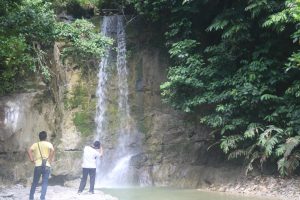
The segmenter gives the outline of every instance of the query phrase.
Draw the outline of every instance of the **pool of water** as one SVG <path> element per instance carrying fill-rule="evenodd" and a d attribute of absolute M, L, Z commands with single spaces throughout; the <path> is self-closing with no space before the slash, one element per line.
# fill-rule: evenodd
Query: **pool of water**
<path fill-rule="evenodd" d="M 266 200 L 263 198 L 248 197 L 231 195 L 223 193 L 206 192 L 193 189 L 181 189 L 159 188 L 122 188 L 112 189 L 102 188 L 101 190 L 106 193 L 119 198 L 119 200 Z"/>

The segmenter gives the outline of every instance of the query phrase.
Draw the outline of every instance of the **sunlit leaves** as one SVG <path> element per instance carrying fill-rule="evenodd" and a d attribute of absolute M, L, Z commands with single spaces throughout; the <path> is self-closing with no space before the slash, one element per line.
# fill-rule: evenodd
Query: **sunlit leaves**
<path fill-rule="evenodd" d="M 224 19 L 216 19 L 213 24 L 210 25 L 207 29 L 207 31 L 212 31 L 223 30 L 229 23 L 229 21 Z"/>
<path fill-rule="evenodd" d="M 259 98 L 263 101 L 273 100 L 277 100 L 280 98 L 278 96 L 270 94 L 264 94 Z"/>
<path fill-rule="evenodd" d="M 176 43 L 172 44 L 172 46 L 169 51 L 171 58 L 173 58 L 175 57 L 179 59 L 186 58 L 192 56 L 188 53 L 192 50 L 198 45 L 196 41 L 194 40 L 187 40 L 180 41 Z"/>

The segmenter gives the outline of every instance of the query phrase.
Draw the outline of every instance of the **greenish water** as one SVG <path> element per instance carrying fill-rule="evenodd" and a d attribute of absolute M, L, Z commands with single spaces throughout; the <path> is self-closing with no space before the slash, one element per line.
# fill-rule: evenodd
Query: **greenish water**
<path fill-rule="evenodd" d="M 206 192 L 196 190 L 188 189 L 180 189 L 158 188 L 127 188 L 107 189 L 105 188 L 100 190 L 106 193 L 119 198 L 119 200 L 265 200 L 261 198 L 238 196 L 230 195 L 222 193 Z"/>

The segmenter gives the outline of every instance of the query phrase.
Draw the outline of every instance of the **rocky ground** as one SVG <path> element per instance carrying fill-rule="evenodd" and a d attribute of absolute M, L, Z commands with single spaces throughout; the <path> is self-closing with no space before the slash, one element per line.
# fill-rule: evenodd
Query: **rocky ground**
<path fill-rule="evenodd" d="M 103 193 L 103 192 L 99 191 L 95 191 L 95 194 L 89 194 L 88 192 L 84 192 L 79 195 L 78 193 L 77 195 L 77 189 L 68 187 L 58 186 L 49 186 L 48 189 L 47 194 L 46 196 L 47 200 L 96 200 L 94 199 L 101 200 L 118 200 L 118 199 L 109 195 Z M 0 200 L 28 200 L 29 196 L 29 187 L 25 187 L 21 185 L 17 185 L 7 188 L 3 188 L 5 187 L 0 188 Z M 36 192 L 35 195 L 35 199 L 38 200 L 40 195 L 40 187 L 38 187 Z"/>
<path fill-rule="evenodd" d="M 223 185 L 211 185 L 204 190 L 223 192 L 226 192 L 236 194 L 241 194 L 245 196 L 254 196 L 261 197 L 269 199 L 290 200 L 300 200 L 300 177 L 290 178 L 286 179 L 278 177 L 260 176 L 254 177 L 248 177 L 243 179 L 239 179 L 237 182 Z"/>

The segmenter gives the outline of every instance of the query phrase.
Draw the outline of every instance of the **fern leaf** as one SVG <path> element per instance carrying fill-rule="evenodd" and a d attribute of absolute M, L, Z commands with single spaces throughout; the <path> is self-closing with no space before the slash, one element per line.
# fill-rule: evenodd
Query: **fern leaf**
<path fill-rule="evenodd" d="M 288 138 L 285 144 L 285 148 L 286 150 L 284 154 L 284 156 L 286 159 L 289 155 L 290 156 L 291 153 L 294 149 L 296 147 L 300 144 L 300 136 L 296 136 L 294 137 Z"/>
<path fill-rule="evenodd" d="M 229 21 L 224 19 L 218 19 L 214 21 L 213 24 L 210 25 L 206 30 L 210 32 L 212 31 L 223 30 L 229 23 Z"/>
<path fill-rule="evenodd" d="M 245 150 L 239 149 L 234 151 L 233 151 L 228 155 L 228 159 L 231 160 L 231 159 L 235 159 L 242 156 L 245 156 L 249 153 Z"/>
<path fill-rule="evenodd" d="M 252 155 L 250 160 L 246 168 L 245 174 L 247 175 L 248 173 L 249 172 L 253 170 L 253 162 L 259 158 L 260 158 L 260 154 L 258 152 L 254 152 Z"/>
<path fill-rule="evenodd" d="M 278 167 L 278 171 L 279 171 L 281 175 L 285 176 L 290 174 L 299 166 L 300 162 L 300 152 L 298 151 L 297 151 L 293 153 L 288 157 L 290 158 L 284 158 L 286 157 L 281 158 L 277 163 Z"/>
<path fill-rule="evenodd" d="M 260 124 L 255 123 L 251 123 L 248 127 L 246 131 L 244 133 L 244 137 L 247 138 L 254 138 L 257 133 L 258 135 L 259 130 L 263 130 L 260 126 Z"/>
<path fill-rule="evenodd" d="M 238 142 L 242 141 L 243 139 L 244 138 L 240 135 L 233 135 L 229 136 L 226 136 L 221 139 L 221 143 L 220 146 L 223 151 L 223 152 L 227 154 L 231 149 L 235 149 L 237 146 Z"/>
<path fill-rule="evenodd" d="M 276 156 L 279 157 L 283 156 L 286 151 L 286 145 L 284 144 L 280 144 L 277 148 L 275 152 Z"/>
<path fill-rule="evenodd" d="M 270 94 L 263 94 L 260 98 L 261 101 L 265 101 L 276 100 L 280 99 L 278 96 Z"/>

